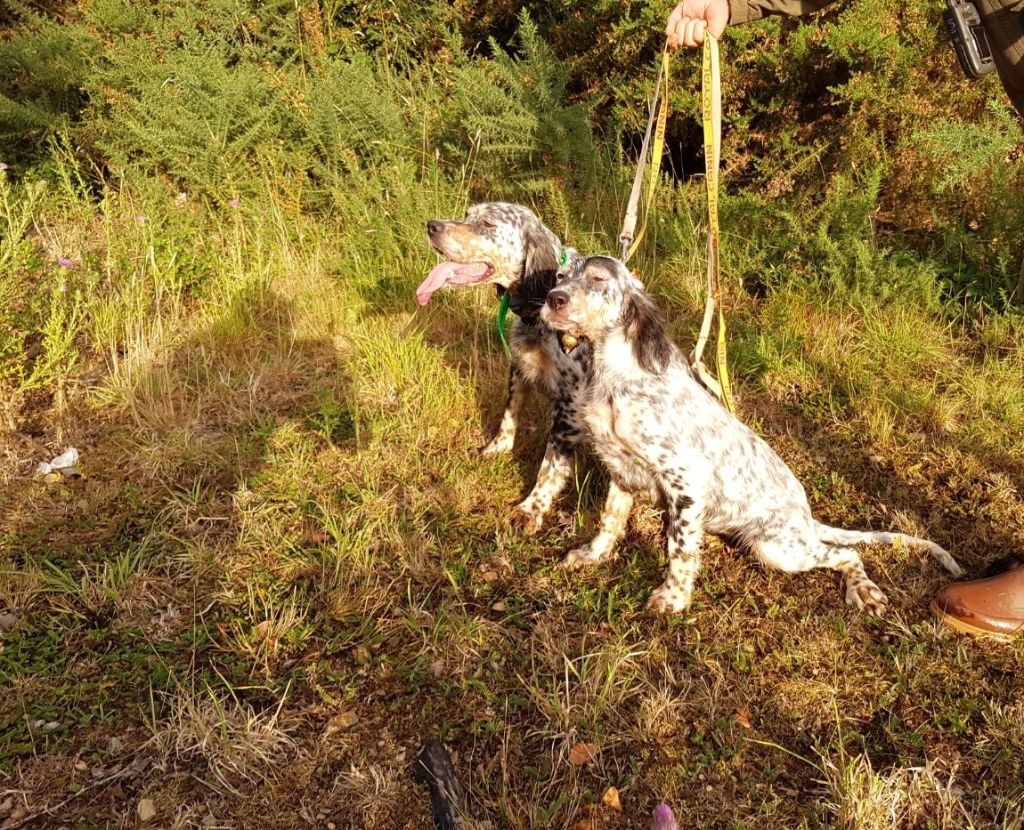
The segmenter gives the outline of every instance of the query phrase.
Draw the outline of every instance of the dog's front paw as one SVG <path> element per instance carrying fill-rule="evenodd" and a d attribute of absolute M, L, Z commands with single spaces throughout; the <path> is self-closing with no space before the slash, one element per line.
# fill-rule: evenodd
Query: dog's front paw
<path fill-rule="evenodd" d="M 682 613 L 689 608 L 691 601 L 691 591 L 675 585 L 670 585 L 666 583 L 655 590 L 652 594 L 647 604 L 647 609 L 653 613 L 664 615 Z"/>
<path fill-rule="evenodd" d="M 479 449 L 480 456 L 489 457 L 504 454 L 511 453 L 514 443 L 514 435 L 503 432 L 499 432 L 491 441 Z"/>
<path fill-rule="evenodd" d="M 536 535 L 542 529 L 544 520 L 544 514 L 531 505 L 524 503 L 515 507 L 512 512 L 511 519 L 511 525 L 528 535 Z"/>
<path fill-rule="evenodd" d="M 585 568 L 596 564 L 603 560 L 606 556 L 596 551 L 588 544 L 582 546 L 569 551 L 563 559 L 558 564 L 558 568 L 564 570 L 575 570 Z"/>
<path fill-rule="evenodd" d="M 878 586 L 868 579 L 847 579 L 845 601 L 850 606 L 860 611 L 866 611 L 877 616 L 883 616 L 888 603 L 887 597 Z"/>

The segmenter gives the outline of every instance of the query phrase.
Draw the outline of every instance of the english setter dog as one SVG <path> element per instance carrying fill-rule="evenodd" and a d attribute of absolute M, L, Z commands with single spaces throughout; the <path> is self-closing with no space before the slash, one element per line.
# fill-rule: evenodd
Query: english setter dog
<path fill-rule="evenodd" d="M 585 432 L 577 410 L 591 370 L 590 347 L 577 348 L 568 355 L 560 346 L 555 333 L 538 318 L 548 292 L 554 285 L 563 248 L 557 236 L 528 208 L 508 203 L 494 202 L 472 205 L 462 220 L 433 219 L 427 222 L 428 240 L 445 260 L 433 268 L 415 293 L 420 305 L 426 305 L 437 290 L 449 286 L 496 285 L 499 297 L 507 291 L 510 295 L 509 307 L 517 318 L 508 335 L 513 358 L 509 373 L 507 404 L 496 436 L 482 449 L 485 455 L 511 452 L 528 383 L 534 384 L 552 400 L 553 421 L 545 453 L 534 487 L 527 497 L 513 509 L 512 522 L 528 533 L 539 532 L 556 499 L 572 477 L 575 450 Z"/>
<path fill-rule="evenodd" d="M 659 308 L 622 263 L 608 257 L 577 257 L 562 269 L 558 284 L 548 295 L 540 317 L 551 327 L 591 345 L 593 368 L 580 410 L 595 449 L 611 475 L 610 489 L 598 534 L 590 543 L 570 552 L 562 563 L 566 568 L 587 565 L 607 557 L 622 536 L 635 494 L 651 495 L 666 511 L 668 578 L 651 596 L 648 607 L 658 613 L 682 612 L 689 606 L 699 565 L 703 531 L 722 535 L 752 550 L 764 565 L 791 573 L 822 567 L 838 570 L 845 579 L 847 604 L 881 615 L 888 598 L 867 575 L 854 544 L 899 543 L 924 547 L 955 577 L 963 572 L 948 552 L 933 542 L 899 533 L 865 532 L 834 528 L 813 520 L 805 491 L 793 473 L 768 444 L 727 411 L 698 381 L 685 357 L 666 335 Z"/>

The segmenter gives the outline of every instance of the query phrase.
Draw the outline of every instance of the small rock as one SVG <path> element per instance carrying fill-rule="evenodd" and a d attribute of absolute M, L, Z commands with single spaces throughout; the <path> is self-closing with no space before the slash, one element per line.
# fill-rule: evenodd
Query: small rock
<path fill-rule="evenodd" d="M 484 582 L 490 583 L 496 581 L 498 578 L 498 573 L 492 570 L 487 570 L 489 571 L 485 571 L 480 575 Z"/>
<path fill-rule="evenodd" d="M 337 825 L 333 822 L 328 822 L 326 826 L 328 830 L 336 830 Z"/>
<path fill-rule="evenodd" d="M 618 790 L 614 787 L 609 787 L 604 794 L 602 801 L 603 805 L 611 809 L 621 812 L 622 808 Z"/>
<path fill-rule="evenodd" d="M 44 729 L 47 731 L 52 731 L 56 729 L 60 726 L 59 722 L 55 721 L 51 721 L 44 724 Z"/>
<path fill-rule="evenodd" d="M 503 601 L 500 600 L 492 604 L 491 609 L 496 612 L 502 613 L 507 610 L 507 604 Z"/>
<path fill-rule="evenodd" d="M 145 823 L 153 819 L 156 815 L 156 808 L 153 799 L 145 798 L 139 801 L 137 808 L 137 812 L 140 822 Z"/>
<path fill-rule="evenodd" d="M 84 771 L 88 769 L 88 765 L 83 761 L 79 760 L 74 764 L 74 768 L 79 771 Z"/>
<path fill-rule="evenodd" d="M 14 614 L 10 612 L 0 613 L 0 631 L 6 631 L 11 629 L 18 623 L 18 617 Z"/>
<path fill-rule="evenodd" d="M 121 738 L 112 735 L 108 740 L 106 748 L 106 752 L 109 754 L 115 754 L 121 751 L 123 744 Z"/>

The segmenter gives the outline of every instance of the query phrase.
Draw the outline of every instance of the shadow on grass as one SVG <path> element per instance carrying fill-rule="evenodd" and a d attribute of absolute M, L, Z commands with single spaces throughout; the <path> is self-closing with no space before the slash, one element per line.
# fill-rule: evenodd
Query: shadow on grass
<path fill-rule="evenodd" d="M 257 712 L 277 706 L 291 674 L 258 682 L 260 641 L 237 606 L 247 592 L 258 598 L 268 582 L 260 577 L 267 565 L 259 549 L 247 548 L 246 526 L 238 508 L 255 479 L 272 471 L 275 453 L 290 451 L 274 443 L 276 434 L 289 431 L 316 445 L 354 446 L 357 425 L 348 403 L 349 385 L 332 341 L 294 337 L 292 302 L 271 290 L 251 287 L 238 291 L 217 316 L 124 380 L 122 402 L 65 428 L 82 453 L 83 477 L 49 484 L 27 479 L 17 493 L 6 493 L 6 510 L 0 521 L 0 611 L 7 615 L 0 647 L 0 722 L 11 726 L 0 731 L 0 774 L 16 772 L 35 794 L 72 789 L 76 774 L 64 755 L 71 747 L 108 757 L 107 742 L 114 736 L 127 748 L 143 746 L 167 699 L 184 687 L 219 689 Z M 92 814 L 115 818 L 120 808 L 116 799 Z M 227 642 L 251 643 L 252 654 L 233 653 Z"/>

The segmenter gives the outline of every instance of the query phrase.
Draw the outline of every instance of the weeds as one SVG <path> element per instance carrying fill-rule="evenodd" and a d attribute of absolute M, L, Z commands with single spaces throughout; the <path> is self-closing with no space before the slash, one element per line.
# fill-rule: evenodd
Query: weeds
<path fill-rule="evenodd" d="M 623 154 L 643 100 L 654 4 L 531 5 L 532 19 L 505 5 L 260 4 L 207 0 L 139 7 L 105 0 L 68 7 L 63 26 L 19 3 L 0 58 L 0 119 L 20 138 L 0 187 L 0 774 L 32 805 L 57 804 L 89 768 L 116 765 L 118 753 L 155 752 L 158 765 L 62 821 L 133 823 L 143 793 L 176 825 L 294 826 L 295 818 L 353 828 L 429 826 L 429 807 L 407 773 L 414 747 L 438 736 L 453 749 L 477 818 L 505 828 L 574 826 L 614 784 L 624 805 L 607 826 L 640 826 L 663 797 L 689 826 L 1019 827 L 1022 797 L 1021 644 L 995 648 L 954 637 L 928 621 L 927 599 L 943 577 L 907 550 L 865 552 L 894 603 L 886 621 L 848 613 L 833 574 L 768 574 L 738 550 L 710 539 L 696 605 L 681 621 L 652 622 L 642 606 L 663 565 L 657 511 L 638 511 L 617 562 L 569 577 L 551 566 L 591 528 L 605 479 L 584 460 L 560 523 L 536 539 L 512 533 L 505 519 L 536 473 L 548 414 L 532 401 L 512 459 L 481 459 L 476 452 L 502 406 L 506 371 L 488 292 L 450 292 L 418 311 L 410 295 L 432 262 L 422 223 L 488 197 L 529 201 L 567 242 L 584 251 L 610 251 L 629 174 Z M 980 87 L 960 88 L 939 59 L 927 9 L 871 0 L 841 11 L 832 24 L 736 30 L 728 47 L 727 182 L 722 208 L 730 344 L 742 414 L 794 467 L 822 518 L 838 524 L 920 530 L 950 548 L 972 572 L 1024 545 L 1024 403 L 1020 315 L 1006 305 L 1021 188 L 1013 157 L 1020 130 Z M 673 166 L 636 264 L 682 341 L 692 340 L 702 300 L 702 184 Z M 690 71 L 680 57 L 671 162 L 691 165 Z M 49 484 L 33 477 L 34 466 L 69 444 L 80 448 L 84 478 Z M 573 763 L 576 745 L 597 745 L 592 757 Z"/>

